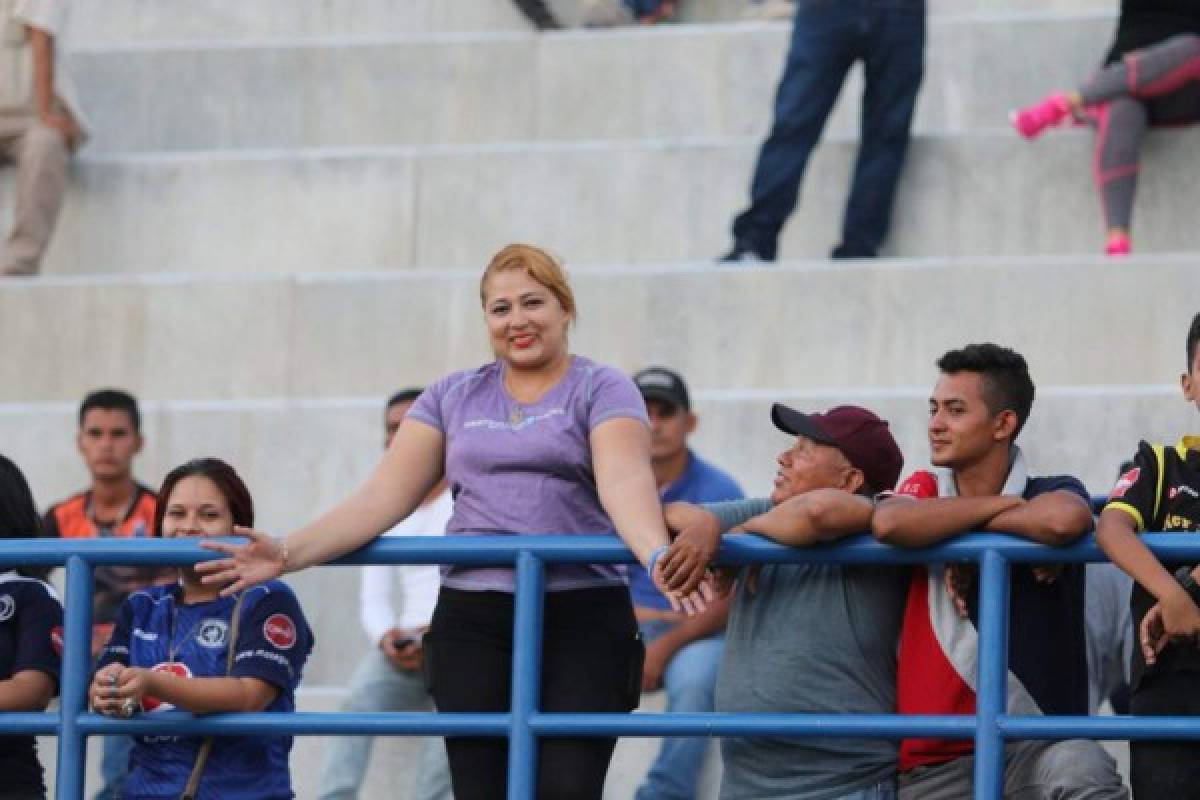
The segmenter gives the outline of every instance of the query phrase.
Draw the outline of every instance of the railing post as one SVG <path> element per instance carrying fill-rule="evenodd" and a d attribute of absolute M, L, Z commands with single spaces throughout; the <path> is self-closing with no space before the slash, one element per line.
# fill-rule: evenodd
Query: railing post
<path fill-rule="evenodd" d="M 530 726 L 530 716 L 538 711 L 542 649 L 544 570 L 542 561 L 528 551 L 518 554 L 515 585 L 515 606 L 511 708 L 512 724 L 509 737 L 508 799 L 513 800 L 533 800 L 536 794 L 537 764 L 537 740 Z"/>
<path fill-rule="evenodd" d="M 68 557 L 66 564 L 66 602 L 64 644 L 60 690 L 60 713 L 56 796 L 58 800 L 77 800 L 84 796 L 86 764 L 86 736 L 79 730 L 78 718 L 87 708 L 86 699 L 91 663 L 91 626 L 93 595 L 93 566 L 78 555 Z"/>
<path fill-rule="evenodd" d="M 974 797 L 978 800 L 1002 800 L 1005 768 L 1004 743 L 997 724 L 998 717 L 1005 712 L 1007 697 L 1007 658 L 1009 593 L 1008 564 L 1005 558 L 996 552 L 989 550 L 982 557 L 980 582 L 978 675 L 977 686 L 977 724 L 975 738 L 975 754 Z"/>

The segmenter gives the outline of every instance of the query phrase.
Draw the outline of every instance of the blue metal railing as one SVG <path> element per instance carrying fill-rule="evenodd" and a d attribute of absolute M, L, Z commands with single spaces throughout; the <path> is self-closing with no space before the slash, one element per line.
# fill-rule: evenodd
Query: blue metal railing
<path fill-rule="evenodd" d="M 1200 739 L 1200 719 L 1183 717 L 1035 717 L 1006 715 L 1008 572 L 1010 564 L 1103 561 L 1104 556 L 1090 539 L 1062 548 L 1051 548 L 1002 534 L 971 534 L 925 550 L 900 550 L 860 535 L 832 545 L 800 550 L 781 546 L 753 536 L 728 536 L 723 542 L 719 559 L 725 563 L 909 564 L 974 561 L 980 563 L 980 640 L 977 712 L 974 716 L 687 713 L 655 714 L 541 713 L 537 707 L 540 666 L 544 565 L 563 563 L 630 563 L 632 554 L 615 538 L 603 536 L 429 537 L 383 539 L 334 563 L 341 564 L 510 564 L 517 570 L 512 703 L 509 713 L 252 713 L 197 716 L 177 711 L 119 720 L 87 712 L 93 567 L 100 565 L 158 565 L 192 563 L 214 557 L 194 541 L 141 539 L 57 540 L 0 540 L 0 565 L 65 565 L 67 599 L 60 709 L 52 713 L 0 713 L 0 731 L 58 736 L 57 800 L 77 800 L 83 796 L 87 737 L 99 734 L 482 735 L 510 737 L 509 798 L 534 798 L 537 738 L 559 736 L 761 736 L 895 738 L 911 736 L 974 740 L 976 752 L 975 798 L 990 800 L 1001 798 L 1004 741 L 1019 739 Z M 1200 561 L 1200 538 L 1151 533 L 1143 539 L 1163 560 Z"/>

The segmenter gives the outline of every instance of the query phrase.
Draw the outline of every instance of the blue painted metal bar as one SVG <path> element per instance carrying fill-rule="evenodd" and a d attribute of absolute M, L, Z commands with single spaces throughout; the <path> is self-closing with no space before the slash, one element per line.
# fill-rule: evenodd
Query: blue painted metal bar
<path fill-rule="evenodd" d="M 1002 716 L 997 723 L 1006 739 L 1031 739 L 1052 740 L 1070 738 L 1152 740 L 1200 740 L 1200 717 L 1163 716 L 1157 717 L 1101 716 L 1091 717 L 1073 716 L 1022 717 Z"/>
<path fill-rule="evenodd" d="M 977 726 L 975 716 L 929 715 L 925 716 L 800 714 L 684 713 L 543 713 L 532 715 L 529 725 L 541 736 L 637 736 L 642 737 L 675 736 L 784 736 L 797 738 L 838 737 L 889 739 L 911 736 L 971 739 Z"/>
<path fill-rule="evenodd" d="M 32 735 L 58 735 L 61 717 L 59 713 L 27 712 L 5 712 L 0 714 L 0 729 L 6 733 Z"/>
<path fill-rule="evenodd" d="M 976 708 L 974 796 L 980 800 L 999 800 L 1003 797 L 1004 745 L 996 720 L 1005 712 L 1007 696 L 1007 659 L 1009 576 L 1008 564 L 998 552 L 990 551 L 984 554 L 981 567 L 980 587 L 978 674 L 976 698 Z"/>
<path fill-rule="evenodd" d="M 508 798 L 532 798 L 536 796 L 538 739 L 528 720 L 538 709 L 541 680 L 544 578 L 545 574 L 543 562 L 530 552 L 522 552 L 517 561 L 511 701 L 512 725 L 509 736 Z"/>
<path fill-rule="evenodd" d="M 383 712 L 338 713 L 310 712 L 281 713 L 275 712 L 227 713 L 196 716 L 186 712 L 172 711 L 136 716 L 127 720 L 91 713 L 82 714 L 79 721 L 80 728 L 89 735 L 103 734 L 246 735 L 342 735 L 359 734 L 382 735 L 470 735 L 507 736 L 514 720 L 510 713 L 467 713 Z"/>
<path fill-rule="evenodd" d="M 854 536 L 837 543 L 804 549 L 788 548 L 752 534 L 724 536 L 720 553 L 722 563 L 912 564 L 978 561 L 986 551 L 995 551 L 1011 563 L 1069 563 L 1107 561 L 1090 536 L 1068 547 L 1049 547 L 1005 534 L 969 533 L 932 548 L 906 550 L 876 542 L 867 535 Z M 632 563 L 634 558 L 616 536 L 571 536 L 504 536 L 386 537 L 332 563 L 338 565 L 389 564 L 515 564 L 521 552 L 533 553 L 545 563 Z M 70 555 L 79 555 L 93 565 L 193 563 L 218 557 L 192 540 L 123 539 L 71 540 L 0 540 L 0 565 L 62 565 Z M 1200 560 L 1200 538 L 1157 533 L 1143 535 L 1142 540 L 1163 560 Z"/>
<path fill-rule="evenodd" d="M 753 536 L 730 536 L 724 540 L 720 557 L 727 563 L 911 564 L 978 560 L 983 565 L 978 716 L 932 716 L 776 714 L 554 714 L 537 712 L 545 563 L 630 563 L 633 557 L 620 541 L 613 536 L 400 538 L 379 541 L 335 563 L 342 564 L 401 563 L 516 564 L 518 577 L 514 635 L 513 706 L 510 714 L 228 714 L 197 717 L 176 711 L 119 721 L 84 712 L 90 675 L 92 567 L 99 564 L 188 564 L 215 556 L 191 540 L 0 540 L 0 565 L 66 564 L 68 596 L 60 714 L 0 714 L 0 730 L 15 733 L 59 733 L 58 799 L 73 800 L 82 796 L 87 736 L 103 733 L 290 734 L 511 735 L 509 787 L 511 798 L 534 796 L 538 736 L 762 735 L 891 738 L 914 735 L 977 740 L 976 796 L 983 800 L 996 797 L 1003 763 L 1002 741 L 1019 738 L 1200 739 L 1200 718 L 1048 717 L 1009 717 L 1004 712 L 1007 617 L 1007 570 L 1010 563 L 1061 563 L 1105 560 L 1091 538 L 1065 548 L 1050 548 L 1013 537 L 984 533 L 967 535 L 925 550 L 899 550 L 860 535 L 833 545 L 802 550 L 784 547 Z M 1200 537 L 1152 534 L 1143 539 L 1163 560 L 1200 560 Z"/>
<path fill-rule="evenodd" d="M 86 735 L 79 723 L 80 715 L 86 710 L 87 692 L 91 674 L 91 631 L 93 580 L 92 566 L 77 554 L 66 559 L 66 582 L 67 600 L 65 614 L 64 647 L 60 685 L 60 720 L 58 747 L 58 772 L 56 797 L 60 800 L 76 800 L 83 797 L 86 762 Z"/>

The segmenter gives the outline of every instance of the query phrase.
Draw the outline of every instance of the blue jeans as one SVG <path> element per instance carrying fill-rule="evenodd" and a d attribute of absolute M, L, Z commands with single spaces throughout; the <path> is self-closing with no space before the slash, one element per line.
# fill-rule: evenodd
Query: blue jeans
<path fill-rule="evenodd" d="M 667 696 L 667 712 L 708 712 L 714 709 L 714 692 L 725 636 L 719 635 L 690 642 L 676 652 L 664 671 L 663 681 Z M 709 743 L 706 737 L 669 737 L 663 739 L 661 748 L 647 775 L 646 780 L 636 793 L 637 800 L 690 800 L 694 797 Z M 650 621 L 640 624 L 642 634 L 648 645 L 674 625 L 666 621 Z"/>
<path fill-rule="evenodd" d="M 925 0 L 798 0 L 790 47 L 776 97 L 772 129 L 760 151 L 751 186 L 751 205 L 733 221 L 735 242 L 768 259 L 775 259 L 779 232 L 796 205 L 799 188 L 809 158 L 839 94 L 847 72 L 857 60 L 864 63 L 865 88 L 862 102 L 860 146 L 844 217 L 841 245 L 835 253 L 856 257 L 875 256 L 888 231 L 894 195 L 907 150 L 911 122 L 922 77 L 925 34 Z"/>
<path fill-rule="evenodd" d="M 421 673 L 396 670 L 377 647 L 366 654 L 350 680 L 347 697 L 339 710 L 346 712 L 391 711 L 431 711 L 433 706 Z M 356 797 L 367 770 L 373 738 L 369 736 L 339 736 L 333 738 L 328 750 L 322 775 L 319 796 L 320 800 L 352 800 Z M 412 796 L 417 800 L 441 800 L 450 796 L 450 779 L 445 746 L 442 738 L 425 738 Z"/>
<path fill-rule="evenodd" d="M 104 736 L 102 740 L 102 755 L 101 764 L 102 788 L 95 796 L 95 800 L 121 800 L 128 775 L 130 754 L 135 741 L 129 736 Z"/>
<path fill-rule="evenodd" d="M 623 3 L 636 18 L 652 15 L 658 12 L 666 0 L 622 0 Z"/>

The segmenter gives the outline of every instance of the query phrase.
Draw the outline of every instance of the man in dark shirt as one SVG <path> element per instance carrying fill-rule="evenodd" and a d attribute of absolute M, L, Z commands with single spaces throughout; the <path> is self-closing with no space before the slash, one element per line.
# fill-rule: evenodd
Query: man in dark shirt
<path fill-rule="evenodd" d="M 1032 477 L 1015 442 L 1032 408 L 1034 386 L 1022 355 L 994 344 L 979 344 L 946 353 L 937 364 L 942 373 L 930 399 L 929 440 L 934 471 L 917 471 L 901 484 L 895 495 L 879 502 L 871 524 L 878 539 L 903 546 L 924 547 L 960 534 L 981 529 L 1014 534 L 1051 545 L 1069 544 L 1092 529 L 1089 495 L 1080 481 L 1070 476 Z M 1088 714 L 1084 602 L 1084 564 L 1058 568 L 1011 566 L 1007 710 L 1012 714 Z M 913 569 L 900 641 L 897 677 L 897 711 L 902 714 L 974 714 L 976 709 L 978 590 L 974 570 L 934 564 Z M 1096 741 L 1071 740 L 1059 742 L 1009 742 L 1005 751 L 1005 797 L 1020 797 L 1036 789 L 1045 797 L 1123 800 L 1129 796 L 1111 759 Z M 908 739 L 901 741 L 899 795 L 902 800 L 946 800 L 970 796 L 974 763 L 973 742 L 937 739 Z"/>

